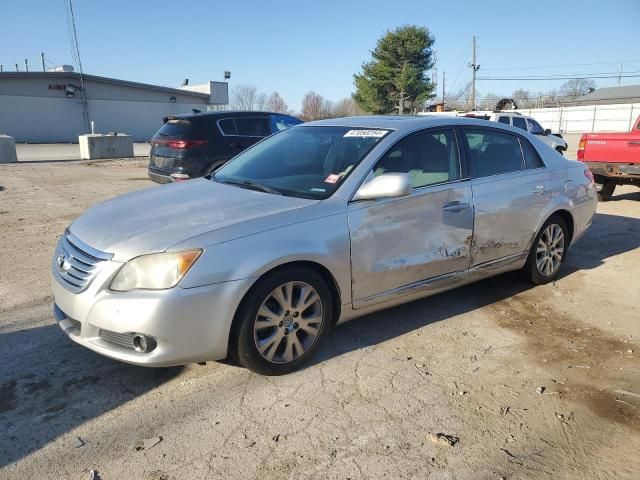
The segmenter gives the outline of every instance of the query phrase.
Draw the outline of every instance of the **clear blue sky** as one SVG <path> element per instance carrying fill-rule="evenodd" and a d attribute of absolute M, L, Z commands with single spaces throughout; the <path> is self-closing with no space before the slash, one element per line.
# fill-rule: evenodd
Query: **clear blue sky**
<path fill-rule="evenodd" d="M 177 1 L 112 0 L 106 1 L 74 0 L 82 62 L 86 73 L 177 87 L 186 76 L 193 83 L 222 79 L 224 69 L 232 72 L 231 84 L 253 84 L 264 92 L 279 91 L 292 108 L 298 109 L 304 92 L 314 90 L 333 101 L 349 96 L 353 90 L 353 75 L 367 59 L 377 40 L 385 31 L 407 23 L 427 26 L 435 36 L 438 72 L 446 71 L 448 89 L 456 90 L 469 81 L 472 35 L 478 35 L 479 76 L 539 75 L 614 72 L 622 62 L 624 71 L 640 73 L 640 0 L 580 1 L 485 1 L 481 2 L 400 0 L 388 1 L 283 0 L 268 2 L 253 0 L 231 1 Z M 41 50 L 52 64 L 72 63 L 63 0 L 2 0 L 0 20 L 0 62 L 5 69 L 22 68 L 27 57 L 32 69 L 39 69 Z M 539 92 L 558 87 L 563 81 L 487 81 L 478 82 L 479 93 L 507 94 L 518 88 Z M 595 80 L 598 86 L 616 85 L 617 79 Z M 623 79 L 623 84 L 640 84 L 639 77 Z"/>

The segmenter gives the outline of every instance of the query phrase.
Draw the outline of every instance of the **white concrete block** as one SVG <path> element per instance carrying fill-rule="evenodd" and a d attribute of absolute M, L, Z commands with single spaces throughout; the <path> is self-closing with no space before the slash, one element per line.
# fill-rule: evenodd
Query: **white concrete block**
<path fill-rule="evenodd" d="M 133 157 L 133 140 L 132 136 L 124 134 L 113 135 L 91 134 L 79 135 L 80 157 L 88 160 L 95 159 Z"/>
<path fill-rule="evenodd" d="M 4 135 L 0 135 L 0 163 L 12 163 L 17 162 L 17 158 L 14 138 L 10 136 Z"/>

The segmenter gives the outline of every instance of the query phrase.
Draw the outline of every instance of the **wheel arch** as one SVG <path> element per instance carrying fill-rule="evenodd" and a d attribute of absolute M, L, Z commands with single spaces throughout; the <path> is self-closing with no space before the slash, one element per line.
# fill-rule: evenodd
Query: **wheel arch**
<path fill-rule="evenodd" d="M 555 215 L 560 216 L 565 222 L 567 226 L 569 235 L 568 244 L 570 246 L 573 239 L 575 228 L 575 224 L 573 216 L 568 210 L 564 209 L 558 209 L 548 216 L 545 222 L 550 218 Z"/>
<path fill-rule="evenodd" d="M 331 321 L 333 326 L 337 322 L 340 316 L 342 303 L 341 299 L 342 295 L 339 285 L 335 277 L 328 268 L 320 263 L 309 260 L 294 260 L 292 261 L 287 261 L 271 268 L 255 278 L 253 284 L 246 291 L 238 305 L 233 318 L 230 330 L 227 348 L 228 356 L 235 357 L 240 321 L 239 314 L 245 304 L 247 298 L 260 280 L 277 272 L 285 270 L 294 267 L 301 267 L 315 272 L 322 276 L 326 283 L 330 291 L 333 300 L 332 317 Z"/>

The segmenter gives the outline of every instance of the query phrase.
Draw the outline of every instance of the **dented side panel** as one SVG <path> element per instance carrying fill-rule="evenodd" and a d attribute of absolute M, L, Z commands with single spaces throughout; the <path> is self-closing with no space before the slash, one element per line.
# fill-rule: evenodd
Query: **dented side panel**
<path fill-rule="evenodd" d="M 564 192 L 564 182 L 567 173 L 560 171 L 550 171 L 543 168 L 526 172 L 519 172 L 475 179 L 472 184 L 474 201 L 476 210 L 474 236 L 471 252 L 471 267 L 517 254 L 525 253 L 543 214 L 551 200 Z"/>
<path fill-rule="evenodd" d="M 353 299 L 361 305 L 366 305 L 369 298 L 372 303 L 379 294 L 417 282 L 453 272 L 464 271 L 469 267 L 470 249 L 473 227 L 473 202 L 469 182 L 455 182 L 455 183 L 417 189 L 411 196 L 397 199 L 352 203 L 349 208 L 349 223 L 351 239 L 352 281 Z M 455 204 L 462 205 L 461 209 L 448 210 L 444 208 Z"/>

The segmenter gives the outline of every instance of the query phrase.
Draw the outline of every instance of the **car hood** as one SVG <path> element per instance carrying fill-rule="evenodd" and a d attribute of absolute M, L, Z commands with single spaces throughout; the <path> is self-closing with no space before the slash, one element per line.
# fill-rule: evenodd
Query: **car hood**
<path fill-rule="evenodd" d="M 320 201 L 270 194 L 227 185 L 204 179 L 158 186 L 123 195 L 94 206 L 73 222 L 70 228 L 71 233 L 87 244 L 101 251 L 114 254 L 114 260 L 124 261 L 142 254 L 163 251 L 176 244 L 192 237 L 251 220 L 313 205 Z"/>

